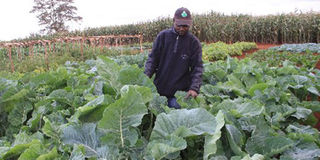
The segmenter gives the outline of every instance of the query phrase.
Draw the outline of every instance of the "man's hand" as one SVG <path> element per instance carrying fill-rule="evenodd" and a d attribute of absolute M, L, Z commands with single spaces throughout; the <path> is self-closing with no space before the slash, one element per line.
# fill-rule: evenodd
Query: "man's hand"
<path fill-rule="evenodd" d="M 196 98 L 198 96 L 197 92 L 193 90 L 189 90 L 185 98 L 187 98 L 191 97 Z"/>

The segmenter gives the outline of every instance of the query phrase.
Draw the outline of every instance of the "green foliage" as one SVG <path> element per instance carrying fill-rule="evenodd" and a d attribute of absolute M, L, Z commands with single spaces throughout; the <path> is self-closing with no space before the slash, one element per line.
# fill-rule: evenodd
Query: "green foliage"
<path fill-rule="evenodd" d="M 98 56 L 103 55 L 107 55 L 113 57 L 119 57 L 115 59 L 122 59 L 128 61 L 126 57 L 130 57 L 127 55 L 136 55 L 141 58 L 134 58 L 137 59 L 146 59 L 147 53 L 145 53 L 152 47 L 152 43 L 143 43 L 143 48 L 146 52 L 141 55 L 140 54 L 140 44 L 134 44 L 115 47 L 116 46 L 108 47 L 93 47 L 87 44 L 83 45 L 83 57 L 81 53 L 81 48 L 79 44 L 69 44 L 66 43 L 62 44 L 57 44 L 52 48 L 50 52 L 48 50 L 48 56 L 46 59 L 44 48 L 41 46 L 36 46 L 32 49 L 34 53 L 30 53 L 29 48 L 12 48 L 12 59 L 14 66 L 15 71 L 21 73 L 32 72 L 30 71 L 42 72 L 50 70 L 55 70 L 61 65 L 65 64 L 69 61 L 84 61 L 90 59 L 97 59 Z M 4 48 L 0 48 L 0 71 L 11 71 L 11 63 L 8 56 L 8 51 Z M 134 64 L 141 60 L 133 60 L 130 64 Z M 120 60 L 119 63 L 123 63 L 123 60 Z M 144 64 L 137 63 L 141 66 Z M 21 50 L 19 54 L 18 49 Z"/>
<path fill-rule="evenodd" d="M 216 153 L 214 150 L 209 150 L 208 148 L 212 149 L 213 145 L 215 145 L 216 141 L 221 135 L 220 130 L 224 124 L 222 113 L 218 114 L 217 118 L 216 118 L 204 109 L 197 108 L 189 110 L 184 109 L 176 111 L 172 111 L 168 114 L 163 113 L 158 116 L 150 139 L 151 141 L 148 146 L 151 152 L 151 155 L 157 159 L 160 159 L 178 151 L 186 148 L 186 142 L 182 138 L 198 135 L 207 135 L 205 144 L 204 149 L 204 159 L 207 159 L 209 155 Z M 178 141 L 179 147 L 175 146 L 176 144 L 171 141 Z"/>
<path fill-rule="evenodd" d="M 251 55 L 249 55 L 250 58 L 262 63 L 265 63 L 272 67 L 275 67 L 282 66 L 285 61 L 289 61 L 297 66 L 302 67 L 304 67 L 310 69 L 314 68 L 320 59 L 320 55 L 318 54 L 313 54 L 312 52 L 300 53 L 294 53 L 286 51 L 281 52 L 271 49 L 269 50 L 260 50 L 256 52 Z"/>
<path fill-rule="evenodd" d="M 230 159 L 234 160 L 273 159 L 279 157 L 283 159 L 316 159 L 320 157 L 319 139 L 320 135 L 318 131 L 312 127 L 309 119 L 313 116 L 312 112 L 319 111 L 319 71 L 297 67 L 289 62 L 285 62 L 282 67 L 271 67 L 267 64 L 248 59 L 240 60 L 229 58 L 223 61 L 218 61 L 204 64 L 203 85 L 200 90 L 199 96 L 195 99 L 185 99 L 186 92 L 177 92 L 175 96 L 183 109 L 177 110 L 167 107 L 166 98 L 159 95 L 151 81 L 137 65 L 120 64 L 107 57 L 100 56 L 95 60 L 90 60 L 83 62 L 69 62 L 55 70 L 41 73 L 32 72 L 17 76 L 0 77 L 0 159 L 114 159 Z"/>
<path fill-rule="evenodd" d="M 287 51 L 296 53 L 309 52 L 316 53 L 320 53 L 320 44 L 314 43 L 304 43 L 302 44 L 284 44 L 280 46 L 269 48 L 270 50 L 283 51 Z"/>
<path fill-rule="evenodd" d="M 139 68 L 144 68 L 145 63 L 148 57 L 148 53 L 146 52 L 144 53 L 143 53 L 135 55 L 125 55 L 117 56 L 113 58 L 115 62 L 116 62 L 120 65 L 122 65 L 126 64 L 131 65 L 135 64 L 138 65 Z"/>
<path fill-rule="evenodd" d="M 222 60 L 226 59 L 227 56 L 231 56 L 242 55 L 243 52 L 248 50 L 257 48 L 257 46 L 255 43 L 251 42 L 237 42 L 232 44 L 228 44 L 221 42 L 215 42 L 217 43 L 205 44 L 203 47 L 203 59 L 211 61 Z"/>
<path fill-rule="evenodd" d="M 98 127 L 103 130 L 107 135 L 103 140 L 112 145 L 118 145 L 124 147 L 125 145 L 132 146 L 136 144 L 138 139 L 138 134 L 134 127 L 138 127 L 141 124 L 143 116 L 147 113 L 147 107 L 144 105 L 151 100 L 151 90 L 148 88 L 139 88 L 132 86 L 126 86 L 122 89 L 121 98 L 110 105 L 104 111 L 102 119 L 98 123 Z"/>

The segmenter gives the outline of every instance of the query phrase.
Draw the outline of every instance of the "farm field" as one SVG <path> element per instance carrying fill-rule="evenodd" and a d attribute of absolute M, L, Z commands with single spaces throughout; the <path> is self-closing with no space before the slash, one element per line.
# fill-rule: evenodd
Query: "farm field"
<path fill-rule="evenodd" d="M 119 49 L 108 52 L 111 56 L 92 51 L 87 53 L 92 56 L 85 60 L 73 59 L 68 62 L 69 55 L 63 62 L 48 70 L 44 67 L 29 71 L 10 73 L 10 69 L 0 74 L 0 159 L 148 159 L 231 159 L 235 160 L 258 159 L 316 159 L 320 158 L 319 120 L 317 116 L 320 111 L 319 93 L 320 87 L 320 71 L 316 66 L 319 62 L 320 56 L 309 49 L 293 52 L 292 47 L 287 50 L 283 46 L 281 51 L 275 49 L 280 45 L 268 45 L 249 43 L 250 47 L 246 49 L 242 45 L 236 47 L 219 42 L 217 47 L 212 44 L 204 44 L 204 65 L 205 69 L 200 95 L 195 99 L 184 99 L 186 93 L 182 92 L 175 93 L 182 110 L 175 110 L 167 107 L 166 98 L 158 95 L 151 79 L 144 75 L 143 68 L 148 52 L 132 55 L 130 51 L 126 54 L 119 54 Z M 213 59 L 205 55 L 212 55 Z M 31 65 L 35 62 L 27 62 Z"/>
<path fill-rule="evenodd" d="M 235 0 L 215 2 L 210 0 L 196 1 L 111 1 L 38 0 L 28 1 L 11 0 L 2 2 L 0 8 L 3 24 L 0 28 L 0 160 L 320 160 L 320 0 L 280 1 L 275 0 L 263 1 L 239 1 Z M 192 82 L 189 92 L 177 91 L 174 98 L 168 98 L 160 95 L 157 90 L 170 92 Z M 148 56 L 150 61 L 150 70 L 144 71 Z M 202 60 L 191 52 L 199 52 L 202 47 Z M 182 79 L 181 84 L 168 82 Z M 159 74 L 149 77 L 153 71 Z M 156 87 L 154 83 L 167 87 Z M 179 109 L 169 108 L 173 105 Z M 159 55 L 163 51 L 168 53 Z"/>

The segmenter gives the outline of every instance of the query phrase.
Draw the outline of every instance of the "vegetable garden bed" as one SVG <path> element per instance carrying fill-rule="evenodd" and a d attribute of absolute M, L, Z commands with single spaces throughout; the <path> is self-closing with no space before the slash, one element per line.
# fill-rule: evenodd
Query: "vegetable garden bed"
<path fill-rule="evenodd" d="M 316 159 L 320 157 L 319 138 L 319 132 L 310 126 L 315 124 L 312 112 L 319 110 L 319 102 L 313 98 L 318 95 L 319 71 L 314 73 L 285 62 L 282 68 L 270 67 L 266 64 L 247 59 L 241 61 L 229 58 L 224 61 L 220 61 L 205 64 L 205 72 L 203 76 L 203 86 L 197 99 L 184 99 L 186 93 L 178 92 L 176 96 L 183 109 L 175 110 L 167 108 L 165 98 L 158 95 L 152 82 L 148 77 L 144 75 L 142 69 L 135 65 L 119 64 L 126 60 L 114 61 L 105 57 L 101 57 L 96 60 L 89 60 L 83 63 L 68 63 L 54 71 L 39 73 L 29 73 L 15 79 L 1 78 L 0 83 L 0 109 L 1 118 L 0 159 L 14 159 L 43 158 L 50 157 L 64 159 L 185 159 L 261 159 Z M 305 101 L 307 95 L 311 95 L 310 101 Z M 137 57 L 139 61 L 145 61 L 145 58 Z"/>
<path fill-rule="evenodd" d="M 182 110 L 175 110 L 167 107 L 166 98 L 158 95 L 152 81 L 143 72 L 143 67 L 147 57 L 147 53 L 130 56 L 126 55 L 118 56 L 111 58 L 99 56 L 97 60 L 88 60 L 84 62 L 68 62 L 56 70 L 37 72 L 31 72 L 15 76 L 6 75 L 0 77 L 0 159 L 44 159 L 48 158 L 80 160 L 91 159 L 143 159 L 147 160 L 160 159 L 221 159 L 244 160 L 281 159 L 287 160 L 304 159 L 318 159 L 320 155 L 320 133 L 314 127 L 318 127 L 319 98 L 320 71 L 309 64 L 298 67 L 293 60 L 307 62 L 304 57 L 298 56 L 290 61 L 280 58 L 277 63 L 271 64 L 276 61 L 273 57 L 280 57 L 277 52 L 258 52 L 257 54 L 269 54 L 261 57 L 271 59 L 245 59 L 229 58 L 204 64 L 203 84 L 199 96 L 195 99 L 185 99 L 186 92 L 176 92 L 177 102 L 182 106 Z M 311 58 L 318 55 L 308 54 Z"/>
<path fill-rule="evenodd" d="M 283 47 L 279 47 L 282 45 L 276 44 L 257 44 L 257 49 L 253 49 L 248 51 L 242 52 L 244 53 L 240 56 L 232 56 L 238 58 L 238 59 L 242 59 L 253 53 L 257 52 L 259 50 L 265 50 L 271 48 L 279 48 L 278 50 L 280 51 L 279 54 L 283 54 L 281 52 L 285 50 L 286 46 L 290 46 L 292 48 L 289 50 L 293 51 L 297 51 L 301 50 L 299 51 L 303 53 L 299 53 L 301 54 L 305 54 L 306 55 L 308 53 L 305 53 L 306 49 L 304 49 L 301 47 L 297 49 L 293 48 L 300 45 L 284 45 Z M 318 119 L 318 123 L 315 125 L 313 126 L 316 128 L 319 130 L 320 130 L 320 112 L 314 112 L 315 117 Z M 316 58 L 317 62 L 313 68 L 320 69 L 320 59 L 318 58 Z M 319 53 L 313 52 L 312 55 L 315 55 L 313 56 L 318 57 Z M 320 96 L 318 96 L 318 101 L 320 101 Z M 310 97 L 306 99 L 309 99 L 310 101 Z M 317 50 L 317 48 L 313 49 L 316 50 Z M 308 60 L 311 61 L 311 60 L 312 59 Z M 300 64 L 299 64 L 300 66 L 302 65 Z M 311 45 L 314 46 L 316 45 Z M 302 52 L 303 50 L 304 52 Z"/>

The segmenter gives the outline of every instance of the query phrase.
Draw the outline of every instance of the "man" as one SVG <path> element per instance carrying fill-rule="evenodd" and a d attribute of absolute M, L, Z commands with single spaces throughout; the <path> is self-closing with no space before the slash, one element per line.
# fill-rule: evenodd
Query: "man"
<path fill-rule="evenodd" d="M 166 96 L 168 100 L 168 107 L 179 109 L 180 105 L 176 101 L 174 95 L 178 90 L 187 91 L 187 97 L 197 97 L 202 81 L 203 64 L 202 63 L 202 51 L 201 44 L 197 38 L 189 32 L 189 29 L 192 24 L 192 20 L 190 12 L 187 8 L 180 8 L 176 10 L 173 20 L 174 24 L 171 29 L 164 30 L 159 33 L 155 41 L 154 41 L 152 50 L 145 65 L 145 73 L 150 79 L 155 72 L 155 76 L 154 83 L 157 88 L 158 93 L 162 96 Z"/>

